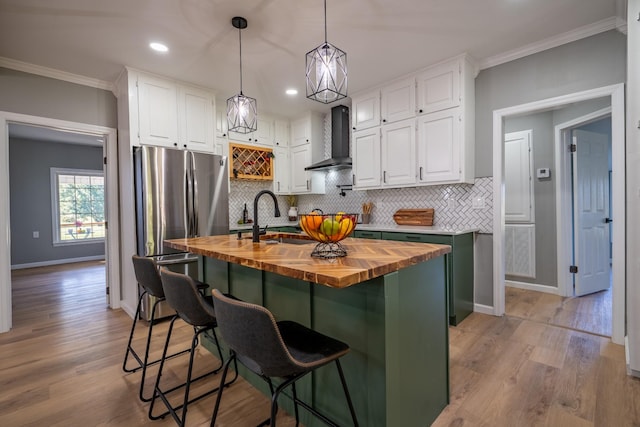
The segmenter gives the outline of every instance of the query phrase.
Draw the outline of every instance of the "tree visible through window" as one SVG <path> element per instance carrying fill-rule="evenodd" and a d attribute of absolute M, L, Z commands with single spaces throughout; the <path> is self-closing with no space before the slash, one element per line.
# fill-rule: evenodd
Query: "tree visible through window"
<path fill-rule="evenodd" d="M 52 181 L 54 200 L 54 234 L 56 243 L 74 243 L 87 242 L 87 240 L 103 240 L 105 235 L 104 220 L 104 179 L 102 171 L 94 171 L 52 168 Z"/>

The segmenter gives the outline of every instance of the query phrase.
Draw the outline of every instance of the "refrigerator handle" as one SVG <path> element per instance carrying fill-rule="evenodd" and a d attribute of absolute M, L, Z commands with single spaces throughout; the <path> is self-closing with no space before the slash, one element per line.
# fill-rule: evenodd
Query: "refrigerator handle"
<path fill-rule="evenodd" d="M 190 217 L 191 224 L 190 237 L 196 237 L 198 232 L 198 189 L 198 183 L 196 179 L 196 174 L 194 170 L 195 166 L 195 156 L 193 152 L 189 152 L 190 165 L 189 170 L 191 175 L 190 179 L 191 187 L 191 192 Z"/>
<path fill-rule="evenodd" d="M 185 171 L 185 203 L 184 207 L 185 211 L 186 229 L 187 237 L 193 237 L 193 211 L 192 207 L 193 203 L 193 174 L 192 170 L 193 166 L 191 157 L 191 153 L 187 152 L 186 155 L 187 155 Z"/>

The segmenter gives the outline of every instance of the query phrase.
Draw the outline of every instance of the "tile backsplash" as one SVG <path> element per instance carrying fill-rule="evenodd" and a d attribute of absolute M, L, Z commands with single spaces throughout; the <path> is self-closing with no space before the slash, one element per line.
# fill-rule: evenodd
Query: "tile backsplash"
<path fill-rule="evenodd" d="M 363 202 L 374 202 L 371 224 L 394 225 L 393 215 L 399 208 L 435 208 L 434 226 L 453 228 L 478 228 L 481 233 L 492 233 L 493 197 L 492 177 L 476 178 L 474 184 L 457 184 L 378 190 L 355 191 L 349 190 L 342 192 L 338 185 L 351 185 L 351 170 L 330 171 L 326 173 L 326 195 L 298 195 L 299 213 L 306 213 L 317 207 L 327 213 L 344 212 L 361 213 Z M 249 217 L 253 219 L 253 201 L 256 194 L 263 189 L 272 189 L 272 182 L 232 181 L 230 185 L 229 204 L 229 214 L 230 224 L 234 224 L 241 218 L 245 202 L 249 211 Z M 261 226 L 286 222 L 287 212 L 289 207 L 284 196 L 277 196 L 282 216 L 277 219 L 273 217 L 274 207 L 270 197 L 264 196 L 259 200 L 258 211 Z M 330 140 L 331 130 L 330 113 L 325 118 L 325 158 L 330 157 Z"/>

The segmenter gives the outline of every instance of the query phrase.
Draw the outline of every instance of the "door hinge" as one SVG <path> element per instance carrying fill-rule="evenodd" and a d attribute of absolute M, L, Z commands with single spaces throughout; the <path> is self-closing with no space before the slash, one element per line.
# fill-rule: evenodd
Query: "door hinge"
<path fill-rule="evenodd" d="M 110 295 L 110 287 L 106 287 L 106 295 Z"/>
<path fill-rule="evenodd" d="M 574 265 L 571 265 L 569 268 L 569 272 L 574 274 L 578 273 L 578 266 Z"/>
<path fill-rule="evenodd" d="M 576 152 L 577 150 L 577 145 L 575 144 L 570 144 L 569 147 L 569 151 L 572 152 Z"/>
<path fill-rule="evenodd" d="M 104 157 L 103 160 L 103 164 L 106 165 L 107 165 L 107 157 Z"/>
<path fill-rule="evenodd" d="M 104 221 L 104 226 L 105 230 L 108 229 L 108 221 Z"/>

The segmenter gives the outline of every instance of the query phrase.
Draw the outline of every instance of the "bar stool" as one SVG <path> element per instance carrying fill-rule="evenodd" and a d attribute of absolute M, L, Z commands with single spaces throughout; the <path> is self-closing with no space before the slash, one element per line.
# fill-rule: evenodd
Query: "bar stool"
<path fill-rule="evenodd" d="M 176 314 L 171 320 L 155 384 L 148 415 L 151 420 L 163 418 L 170 413 L 179 426 L 185 426 L 188 405 L 217 391 L 219 387 L 216 387 L 190 399 L 189 392 L 192 383 L 218 372 L 222 368 L 224 361 L 221 350 L 215 330 L 217 323 L 211 297 L 205 297 L 199 293 L 195 281 L 190 277 L 186 275 L 169 271 L 165 268 L 160 268 L 160 275 L 167 303 L 175 310 Z M 190 355 L 185 382 L 166 390 L 161 389 L 160 382 L 165 364 L 167 351 L 170 343 L 171 333 L 175 322 L 179 318 L 194 327 L 194 332 L 190 349 L 188 351 Z M 217 347 L 220 363 L 216 368 L 197 377 L 192 379 L 195 351 L 200 335 L 210 332 Z M 167 396 L 184 386 L 184 394 L 183 403 L 177 406 L 172 406 Z M 157 397 L 161 399 L 167 408 L 167 412 L 157 415 L 152 414 Z M 228 386 L 236 380 L 237 376 L 227 383 L 222 382 L 220 387 Z M 180 409 L 182 410 L 179 417 L 178 413 Z"/>
<path fill-rule="evenodd" d="M 298 404 L 329 425 L 336 427 L 336 423 L 298 398 L 296 393 L 295 382 L 314 370 L 331 362 L 335 362 L 354 425 L 359 426 L 339 359 L 351 350 L 347 344 L 305 327 L 293 321 L 276 321 L 271 312 L 264 307 L 224 296 L 214 288 L 212 295 L 216 309 L 216 314 L 221 336 L 230 348 L 230 357 L 225 363 L 221 377 L 219 390 L 210 426 L 215 425 L 223 390 L 223 385 L 231 362 L 237 360 L 268 383 L 272 395 L 270 418 L 259 425 L 276 426 L 277 400 L 284 389 L 291 386 L 297 426 L 299 423 Z M 285 379 L 275 390 L 271 377 L 277 377 Z"/>
<path fill-rule="evenodd" d="M 150 343 L 152 338 L 153 328 L 155 321 L 156 310 L 159 303 L 165 300 L 165 297 L 160 276 L 157 265 L 152 258 L 133 255 L 132 260 L 136 279 L 139 285 L 143 290 L 139 298 L 130 333 L 123 363 L 123 370 L 128 373 L 135 372 L 142 369 L 139 393 L 140 401 L 147 402 L 152 398 L 144 396 L 144 389 L 147 367 L 160 362 L 160 358 L 149 362 Z M 144 354 L 143 358 L 136 352 L 132 345 L 133 338 L 138 319 L 140 315 L 143 299 L 147 294 L 155 297 L 155 301 L 152 307 Z M 130 355 L 134 358 L 137 363 L 136 367 L 130 368 L 127 367 L 128 360 Z M 206 283 L 198 282 L 198 289 L 203 292 L 209 287 Z M 166 357 L 170 358 L 185 353 L 190 350 L 186 349 Z"/>

